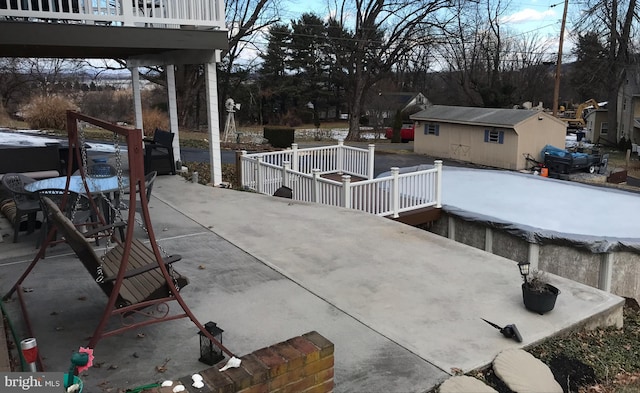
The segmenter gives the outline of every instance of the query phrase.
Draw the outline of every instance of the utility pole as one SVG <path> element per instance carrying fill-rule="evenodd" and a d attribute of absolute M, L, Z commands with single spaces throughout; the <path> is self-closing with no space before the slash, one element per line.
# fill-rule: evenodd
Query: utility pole
<path fill-rule="evenodd" d="M 552 112 L 553 116 L 557 116 L 558 111 L 558 107 L 560 84 L 560 77 L 562 61 L 562 56 L 564 36 L 565 28 L 568 6 L 568 0 L 565 0 L 564 5 L 563 17 L 562 19 L 561 28 L 557 58 L 556 66 L 555 81 L 553 100 L 553 105 Z"/>

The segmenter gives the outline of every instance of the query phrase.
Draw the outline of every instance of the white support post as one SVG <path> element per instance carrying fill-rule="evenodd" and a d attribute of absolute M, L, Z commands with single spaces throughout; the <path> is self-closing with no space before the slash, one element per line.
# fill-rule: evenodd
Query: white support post
<path fill-rule="evenodd" d="M 290 187 L 289 184 L 289 172 L 291 168 L 291 165 L 289 161 L 285 161 L 283 162 L 282 175 L 282 185 L 286 187 Z"/>
<path fill-rule="evenodd" d="M 292 143 L 291 147 L 292 151 L 291 165 L 291 169 L 296 172 L 299 172 L 299 168 L 298 149 L 298 144 L 296 143 Z"/>
<path fill-rule="evenodd" d="M 368 147 L 368 166 L 367 171 L 368 179 L 370 180 L 374 178 L 375 150 L 375 144 L 369 144 Z"/>
<path fill-rule="evenodd" d="M 612 280 L 613 272 L 612 274 L 613 266 L 613 254 L 609 252 L 602 254 L 600 263 L 598 281 L 598 288 L 604 291 L 611 292 L 612 288 Z"/>
<path fill-rule="evenodd" d="M 493 232 L 491 228 L 492 227 L 486 227 L 485 232 L 485 249 L 484 249 L 486 252 L 493 253 Z"/>
<path fill-rule="evenodd" d="M 349 209 L 351 208 L 351 195 L 350 190 L 351 176 L 349 175 L 342 175 L 342 188 L 343 192 L 342 197 L 342 206 Z"/>
<path fill-rule="evenodd" d="M 436 208 L 441 208 L 442 206 L 442 160 L 435 160 L 434 162 L 436 170 L 437 170 L 436 175 Z"/>
<path fill-rule="evenodd" d="M 393 218 L 399 218 L 400 201 L 399 178 L 399 167 L 391 167 L 392 185 L 392 204 L 391 206 L 393 214 Z"/>
<path fill-rule="evenodd" d="M 215 63 L 207 63 L 205 67 L 206 93 L 207 99 L 207 110 L 209 133 L 209 149 L 211 172 L 211 183 L 215 186 L 221 184 L 222 180 L 222 170 L 220 144 L 220 127 L 218 111 L 218 104 L 217 81 L 216 67 Z"/>
<path fill-rule="evenodd" d="M 338 142 L 337 154 L 336 163 L 336 171 L 338 174 L 342 174 L 344 169 L 344 140 L 340 139 Z"/>
<path fill-rule="evenodd" d="M 320 184 L 319 186 L 320 170 L 316 168 L 312 170 L 312 174 L 313 178 L 312 185 L 312 202 L 316 203 L 320 203 L 320 188 L 319 190 Z"/>
<path fill-rule="evenodd" d="M 143 130 L 143 116 L 142 111 L 141 92 L 139 75 L 139 71 L 138 67 L 132 67 L 130 69 L 132 80 L 132 85 L 134 105 L 135 117 L 135 125 L 136 129 Z"/>
<path fill-rule="evenodd" d="M 176 94 L 175 71 L 174 65 L 170 64 L 165 66 L 166 70 L 169 117 L 170 121 L 170 130 L 174 135 L 172 146 L 173 148 L 174 160 L 177 161 L 173 163 L 177 171 L 181 171 L 182 168 L 176 166 L 176 162 L 182 162 L 180 153 L 179 132 L 178 121 L 177 98 Z"/>
<path fill-rule="evenodd" d="M 257 161 L 255 170 L 256 188 L 256 192 L 261 193 L 262 193 L 263 187 L 264 186 L 263 181 L 263 169 L 262 167 L 263 157 L 260 156 L 256 158 Z"/>
<path fill-rule="evenodd" d="M 456 239 L 455 232 L 456 231 L 455 224 L 455 220 L 453 216 L 449 216 L 448 219 L 448 230 L 447 237 L 452 240 L 454 240 Z"/>
<path fill-rule="evenodd" d="M 240 162 L 240 183 L 241 189 L 246 189 L 247 185 L 247 183 L 248 177 L 246 172 L 245 174 L 245 169 L 249 167 L 245 165 L 245 159 L 244 159 L 247 154 L 247 150 L 241 150 L 240 155 L 241 153 Z"/>

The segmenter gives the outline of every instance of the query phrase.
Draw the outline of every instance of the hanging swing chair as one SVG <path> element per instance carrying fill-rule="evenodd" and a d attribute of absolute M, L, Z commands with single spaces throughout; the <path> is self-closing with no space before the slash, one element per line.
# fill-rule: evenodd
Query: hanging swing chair
<path fill-rule="evenodd" d="M 181 260 L 180 256 L 168 256 L 157 243 L 150 219 L 143 164 L 142 134 L 140 130 L 128 129 L 72 111 L 67 111 L 67 127 L 69 142 L 68 166 L 65 193 L 60 204 L 45 196 L 40 199 L 49 215 L 50 229 L 36 256 L 9 292 L 4 297 L 5 301 L 17 292 L 30 335 L 34 336 L 26 312 L 21 286 L 38 261 L 42 259 L 49 244 L 55 239 L 56 231 L 60 232 L 92 277 L 109 299 L 88 346 L 94 349 L 100 339 L 121 333 L 125 331 L 160 322 L 188 317 L 204 335 L 229 356 L 236 357 L 209 333 L 193 314 L 180 295 L 180 290 L 188 284 L 188 279 L 173 269 L 173 263 Z M 114 142 L 118 191 L 115 198 L 110 198 L 96 187 L 95 180 L 87 174 L 87 161 L 83 127 L 77 127 L 80 121 L 114 132 Z M 102 228 L 107 228 L 107 245 L 102 256 L 94 249 L 86 235 L 80 232 L 71 218 L 64 214 L 69 192 L 74 157 L 80 164 L 79 173 L 86 196 Z M 128 193 L 125 193 L 123 172 L 119 141 L 122 136 L 126 142 L 129 171 Z M 150 248 L 134 236 L 134 222 L 138 222 L 148 236 Z M 124 241 L 119 241 L 114 233 L 116 219 L 127 223 Z M 121 206 L 126 204 L 120 202 L 118 196 L 128 195 L 128 214 L 126 218 L 122 215 Z M 107 323 L 115 316 L 120 317 L 121 325 L 107 330 Z M 176 303 L 181 310 L 176 313 L 170 313 L 170 304 Z M 136 210 L 141 212 L 141 222 L 136 216 Z M 153 306 L 153 313 L 144 310 Z M 74 205 L 72 217 L 77 209 Z M 115 246 L 110 247 L 112 240 Z"/>

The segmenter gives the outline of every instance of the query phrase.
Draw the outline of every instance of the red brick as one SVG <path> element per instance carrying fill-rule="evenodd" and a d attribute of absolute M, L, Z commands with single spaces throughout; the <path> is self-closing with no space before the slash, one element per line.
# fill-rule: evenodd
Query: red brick
<path fill-rule="evenodd" d="M 304 371 L 304 375 L 315 375 L 320 371 L 332 368 L 334 364 L 334 360 L 333 356 L 329 357 L 323 358 L 318 361 L 305 365 L 303 369 Z"/>
<path fill-rule="evenodd" d="M 297 350 L 306 355 L 306 362 L 311 362 L 319 360 L 320 356 L 320 352 L 319 348 L 315 346 L 312 342 L 303 337 L 296 337 L 286 341 Z"/>
<path fill-rule="evenodd" d="M 316 378 L 316 380 L 318 383 L 330 380 L 333 380 L 334 374 L 334 369 L 332 366 L 331 368 L 319 371 L 315 374 Z"/>
<path fill-rule="evenodd" d="M 282 374 L 287 371 L 287 363 L 285 359 L 272 349 L 268 348 L 263 348 L 253 353 L 259 360 L 269 368 L 269 376 L 272 378 Z"/>
<path fill-rule="evenodd" d="M 255 355 L 251 354 L 245 356 L 241 358 L 242 360 L 241 367 L 251 375 L 251 384 L 256 385 L 261 383 L 267 381 L 269 371 L 268 367 L 261 362 L 259 360 Z"/>
<path fill-rule="evenodd" d="M 303 368 L 298 368 L 276 377 L 270 380 L 268 384 L 271 391 L 275 389 L 279 389 L 293 382 L 303 378 Z"/>
<path fill-rule="evenodd" d="M 304 334 L 303 337 L 310 341 L 316 346 L 320 349 L 320 358 L 327 356 L 332 355 L 334 351 L 334 344 L 330 341 L 318 333 L 314 331 Z"/>
<path fill-rule="evenodd" d="M 212 367 L 201 372 L 200 374 L 203 378 L 203 381 L 208 388 L 210 392 L 221 393 L 235 393 L 234 382 L 216 368 Z"/>
<path fill-rule="evenodd" d="M 303 391 L 303 393 L 329 393 L 333 392 L 334 385 L 333 381 L 327 381 L 327 382 L 314 386 Z"/>
<path fill-rule="evenodd" d="M 282 388 L 282 393 L 297 393 L 301 392 L 310 387 L 316 384 L 316 375 L 311 375 L 298 380 L 291 383 Z"/>
<path fill-rule="evenodd" d="M 239 391 L 236 393 L 269 393 L 269 390 L 266 384 L 259 384 Z"/>
<path fill-rule="evenodd" d="M 285 342 L 274 345 L 271 349 L 275 350 L 278 354 L 286 360 L 288 364 L 287 368 L 290 370 L 302 367 L 305 361 L 303 353 L 299 351 L 292 346 Z"/>
<path fill-rule="evenodd" d="M 235 389 L 238 390 L 244 389 L 253 385 L 252 379 L 252 375 L 243 367 L 236 368 L 231 368 L 223 372 L 227 377 L 233 381 Z M 266 379 L 266 372 L 265 377 Z"/>

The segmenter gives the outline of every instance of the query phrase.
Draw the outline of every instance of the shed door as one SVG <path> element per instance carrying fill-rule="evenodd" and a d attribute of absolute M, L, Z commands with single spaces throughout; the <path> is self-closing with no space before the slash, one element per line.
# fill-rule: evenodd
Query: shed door
<path fill-rule="evenodd" d="M 469 161 L 471 156 L 471 130 L 456 130 L 452 134 L 450 140 L 450 154 L 451 158 L 457 159 L 465 161 Z"/>

